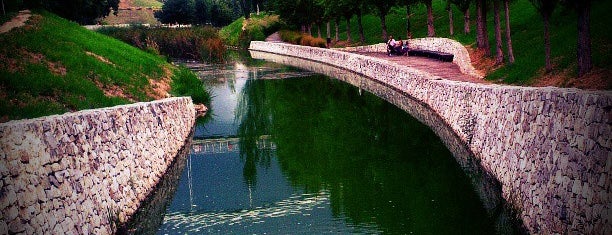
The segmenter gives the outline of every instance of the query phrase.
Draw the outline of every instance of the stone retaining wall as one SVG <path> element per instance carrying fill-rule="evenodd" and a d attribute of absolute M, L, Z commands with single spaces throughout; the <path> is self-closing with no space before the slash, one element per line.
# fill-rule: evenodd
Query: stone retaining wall
<path fill-rule="evenodd" d="M 589 91 L 548 87 L 537 88 L 497 85 L 489 85 L 452 81 L 388 61 L 347 52 L 279 43 L 252 42 L 249 49 L 253 50 L 304 58 L 357 72 L 406 93 L 428 106 L 446 122 L 473 153 L 481 166 L 501 183 L 503 198 L 515 207 L 525 227 L 532 233 L 569 233 L 612 234 L 611 208 L 612 202 L 610 193 L 612 160 L 612 111 L 612 91 Z"/>
<path fill-rule="evenodd" d="M 191 99 L 183 97 L 145 103 L 140 103 L 18 121 L 0 124 L 0 187 L 0 234 L 18 233 L 33 234 L 109 234 L 114 232 L 118 223 L 126 221 L 134 213 L 156 184 L 183 145 L 195 122 L 195 112 Z"/>

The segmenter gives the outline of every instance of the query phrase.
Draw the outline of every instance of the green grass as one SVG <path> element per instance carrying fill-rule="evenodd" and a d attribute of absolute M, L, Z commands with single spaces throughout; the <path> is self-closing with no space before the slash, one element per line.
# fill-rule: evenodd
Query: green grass
<path fill-rule="evenodd" d="M 246 48 L 251 40 L 262 41 L 268 36 L 278 30 L 281 25 L 278 16 L 265 13 L 258 15 L 252 14 L 246 26 L 246 30 L 242 32 L 242 26 L 244 22 L 244 16 L 236 20 L 229 25 L 222 28 L 219 32 L 220 37 L 222 38 L 227 45 Z"/>
<path fill-rule="evenodd" d="M 111 106 L 138 101 L 151 101 L 152 88 L 149 79 L 160 80 L 167 76 L 166 70 L 176 73 L 179 69 L 167 63 L 163 58 L 140 50 L 117 40 L 92 31 L 47 12 L 35 12 L 28 22 L 26 26 L 10 31 L 0 37 L 0 105 L 0 118 L 4 120 L 30 118 L 78 110 Z M 107 96 L 102 89 L 123 93 L 123 95 L 112 94 Z M 174 74 L 172 78 L 176 80 L 183 76 Z M 174 94 L 181 95 L 180 91 Z"/>
<path fill-rule="evenodd" d="M 138 7 L 148 7 L 161 8 L 163 5 L 163 3 L 159 1 L 155 0 L 134 0 L 133 2 L 133 6 Z"/>
<path fill-rule="evenodd" d="M 501 80 L 505 83 L 516 84 L 528 84 L 541 75 L 544 64 L 543 27 L 542 19 L 528 0 L 517 0 L 510 4 L 513 49 L 516 60 L 515 65 L 503 67 L 488 75 L 486 79 L 495 80 Z M 562 6 L 558 6 L 551 20 L 551 46 L 553 61 L 555 68 L 553 73 L 561 73 L 569 68 L 576 77 L 576 39 L 577 35 L 576 14 L 571 10 L 567 10 Z M 607 15 L 607 9 L 612 9 L 612 1 L 595 1 L 592 6 L 591 19 L 592 55 L 594 66 L 609 71 L 612 66 L 611 60 L 612 55 L 611 46 L 612 30 L 609 30 L 609 26 L 612 21 Z M 445 37 L 454 39 L 466 45 L 475 44 L 475 6 L 471 5 L 471 34 L 463 34 L 463 14 L 453 5 L 454 26 L 455 36 L 449 36 L 448 13 L 445 9 L 447 1 L 439 0 L 433 0 L 434 15 L 435 19 L 434 24 L 437 37 Z M 388 34 L 405 39 L 406 35 L 405 25 L 406 19 L 406 9 L 402 8 L 393 8 L 387 18 L 387 24 Z M 379 17 L 371 14 L 363 16 L 363 25 L 366 44 L 371 44 L 383 42 L 381 25 Z M 414 38 L 421 38 L 427 36 L 426 11 L 425 5 L 421 4 L 411 7 L 411 28 Z M 488 26 L 491 51 L 494 55 L 495 39 L 493 33 L 493 12 L 488 11 Z M 353 17 L 351 21 L 351 37 L 354 43 L 359 40 L 357 17 Z M 341 40 L 346 40 L 347 36 L 345 31 L 346 23 L 342 21 L 339 28 L 340 32 L 339 36 Z M 312 31 L 316 37 L 316 27 Z M 504 53 L 506 53 L 505 42 L 504 38 Z M 502 15 L 502 26 L 505 24 Z M 335 32 L 332 28 L 332 38 Z M 324 27 L 321 32 L 326 32 Z"/>

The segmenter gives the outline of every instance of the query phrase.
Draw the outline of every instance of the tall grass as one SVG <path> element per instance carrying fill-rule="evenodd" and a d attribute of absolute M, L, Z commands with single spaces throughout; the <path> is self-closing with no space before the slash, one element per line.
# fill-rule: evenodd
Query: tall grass
<path fill-rule="evenodd" d="M 288 30 L 282 30 L 278 32 L 280 36 L 282 41 L 294 44 L 316 47 L 326 48 L 327 46 L 325 39 L 320 38 L 316 38 L 310 35 Z"/>
<path fill-rule="evenodd" d="M 117 28 L 109 27 L 98 30 L 98 32 L 114 37 L 141 49 L 151 52 L 174 58 L 192 59 L 209 62 L 218 62 L 223 61 L 223 56 L 225 49 L 223 42 L 219 37 L 216 29 L 209 26 L 196 26 L 189 28 L 150 28 L 138 26 L 124 28 Z"/>

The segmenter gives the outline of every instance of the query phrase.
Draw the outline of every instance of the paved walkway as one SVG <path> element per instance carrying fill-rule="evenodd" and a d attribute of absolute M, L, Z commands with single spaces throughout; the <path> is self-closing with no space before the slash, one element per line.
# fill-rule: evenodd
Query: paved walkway
<path fill-rule="evenodd" d="M 383 59 L 424 71 L 437 76 L 450 80 L 478 83 L 490 84 L 491 82 L 464 74 L 460 70 L 456 64 L 448 62 L 444 62 L 437 60 L 424 57 L 410 56 L 389 56 L 385 53 L 379 52 L 354 52 L 359 54 Z M 276 32 L 265 39 L 266 42 L 282 42 L 278 32 Z"/>
<path fill-rule="evenodd" d="M 28 10 L 21 10 L 23 11 L 19 11 L 18 15 L 14 17 L 14 18 L 0 26 L 0 34 L 5 33 L 9 31 L 14 28 L 20 27 L 25 25 L 25 23 L 29 18 L 31 16 L 31 12 Z"/>
<path fill-rule="evenodd" d="M 491 82 L 478 78 L 467 75 L 462 73 L 457 65 L 453 63 L 449 62 L 444 62 L 434 59 L 424 57 L 410 56 L 389 56 L 385 53 L 381 52 L 354 52 L 358 54 L 384 59 L 394 62 L 398 64 L 407 66 L 424 71 L 429 73 L 449 80 L 462 81 L 476 83 L 490 84 Z"/>

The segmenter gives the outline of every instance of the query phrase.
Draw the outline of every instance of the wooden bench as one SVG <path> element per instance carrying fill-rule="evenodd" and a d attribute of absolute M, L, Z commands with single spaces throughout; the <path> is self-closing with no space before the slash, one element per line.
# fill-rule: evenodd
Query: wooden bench
<path fill-rule="evenodd" d="M 408 55 L 411 56 L 419 56 L 431 58 L 440 60 L 446 62 L 452 62 L 454 57 L 454 55 L 453 54 L 435 51 L 425 50 L 414 50 L 414 49 L 408 51 Z"/>

